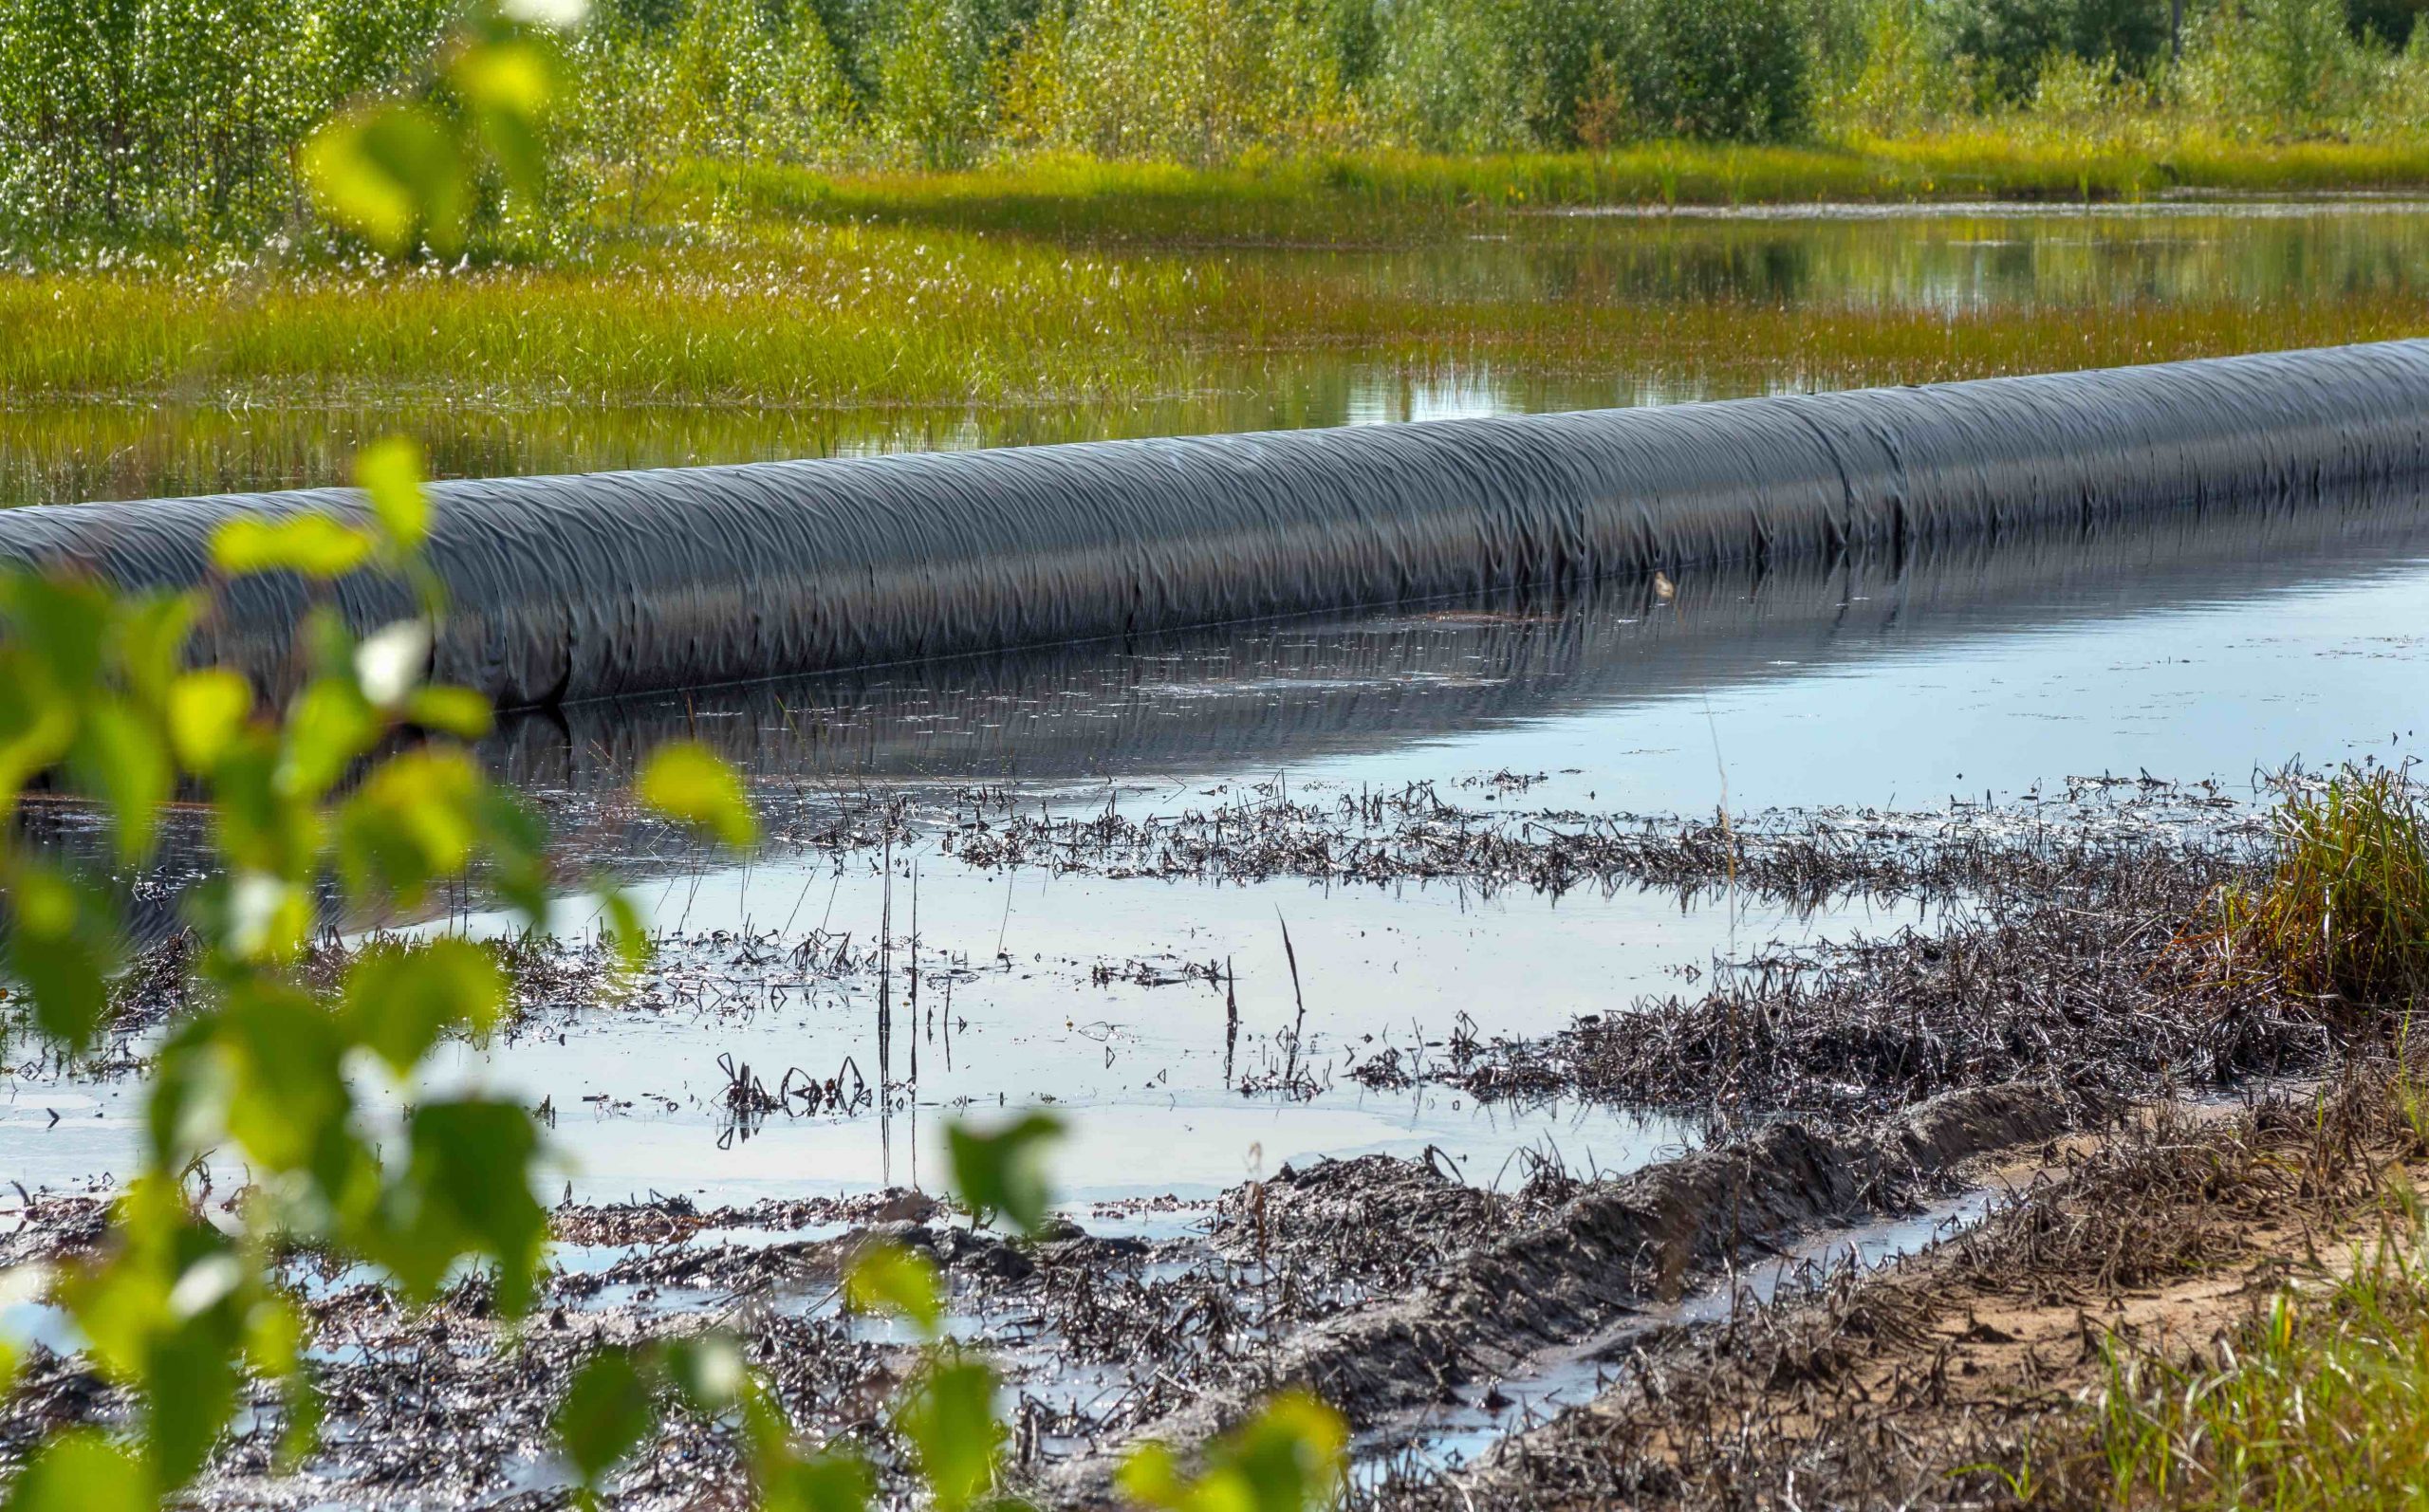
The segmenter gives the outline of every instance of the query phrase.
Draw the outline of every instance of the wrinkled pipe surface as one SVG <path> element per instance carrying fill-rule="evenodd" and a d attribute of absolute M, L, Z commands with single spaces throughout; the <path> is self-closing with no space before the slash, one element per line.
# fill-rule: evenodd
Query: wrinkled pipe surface
<path fill-rule="evenodd" d="M 2160 507 L 2308 504 L 2357 489 L 2410 485 L 2429 471 L 2429 341 L 2402 341 L 2077 373 L 1629 410 L 929 454 L 437 483 L 429 554 L 453 603 L 434 650 L 432 674 L 526 706 L 1410 599 L 1572 582 L 1629 572 L 1901 553 L 1920 543 L 2086 526 Z M 353 489 L 319 489 L 0 511 L 0 561 L 86 571 L 128 588 L 184 587 L 208 581 L 211 534 L 231 516 L 366 512 Z M 229 584 L 189 653 L 284 688 L 296 676 L 296 627 L 316 590 L 273 574 Z M 322 590 L 362 630 L 412 612 L 402 584 L 365 571 Z"/>

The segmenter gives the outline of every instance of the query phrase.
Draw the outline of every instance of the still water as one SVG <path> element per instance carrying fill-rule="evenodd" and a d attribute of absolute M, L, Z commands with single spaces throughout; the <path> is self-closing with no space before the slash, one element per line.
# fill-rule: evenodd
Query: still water
<path fill-rule="evenodd" d="M 1308 801 L 1429 782 L 1450 802 L 1622 815 L 1876 807 L 1929 817 L 1976 803 L 2028 806 L 2098 774 L 2205 782 L 2248 800 L 2263 768 L 2417 755 L 2429 640 L 2429 512 L 2410 500 L 2300 513 L 2183 514 L 2083 539 L 1952 551 L 1885 570 L 1822 569 L 1687 579 L 1667 598 L 1630 582 L 1548 601 L 1446 603 L 983 657 L 521 715 L 485 749 L 492 767 L 528 789 L 579 801 L 621 787 L 639 753 L 677 733 L 706 738 L 739 762 L 773 808 L 892 793 L 935 815 L 974 784 L 1070 812 L 1165 813 L 1254 801 L 1281 786 Z M 681 1190 L 704 1204 L 866 1189 L 932 1175 L 946 1116 L 1052 1098 L 1077 1130 L 1057 1169 L 1074 1199 L 1206 1194 L 1289 1160 L 1437 1147 L 1481 1183 L 1507 1177 L 1521 1148 L 1606 1171 L 1635 1166 L 1692 1137 L 1684 1126 L 1618 1108 L 1479 1107 L 1445 1089 L 1371 1093 L 1346 1072 L 1384 1048 L 1435 1051 L 1456 1033 L 1533 1035 L 1694 986 L 1698 973 L 1768 946 L 1936 926 L 1931 911 L 1856 899 L 1817 910 L 1626 888 L 1546 895 L 1434 881 L 1382 888 L 1286 879 L 1235 883 L 975 869 L 922 839 L 895 851 L 890 915 L 899 968 L 909 952 L 914 873 L 924 1006 L 915 1017 L 898 994 L 883 1040 L 873 979 L 811 982 L 745 960 L 744 938 L 772 935 L 779 953 L 814 930 L 875 940 L 890 905 L 879 856 L 777 842 L 740 865 L 606 834 L 593 847 L 659 927 L 685 940 L 703 992 L 678 1000 L 559 1011 L 444 1069 L 552 1107 L 565 1183 L 588 1199 Z M 122 1167 L 139 1090 L 129 1079 L 65 1079 L 29 1066 L 0 1087 L 0 1171 L 47 1185 Z M 775 1117 L 742 1131 L 720 1104 L 729 1060 L 761 1073 L 902 1078 L 917 1055 L 918 1088 L 895 1116 Z M 1240 1090 L 1294 1054 L 1314 1073 L 1314 1096 Z M 570 898 L 560 926 L 578 933 L 589 916 Z"/>

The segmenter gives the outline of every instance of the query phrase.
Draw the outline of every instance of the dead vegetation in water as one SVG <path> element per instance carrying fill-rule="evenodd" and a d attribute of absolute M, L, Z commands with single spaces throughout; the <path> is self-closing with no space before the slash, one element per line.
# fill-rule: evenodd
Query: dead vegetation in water
<path fill-rule="evenodd" d="M 2064 1108 L 2046 1090 L 2134 1092 L 2328 1058 L 2337 1029 L 2283 988 L 2222 970 L 2186 920 L 2233 887 L 2261 897 L 2270 876 L 2243 839 L 2160 825 L 2066 835 L 2000 816 L 1956 815 L 1926 830 L 1847 839 L 1807 823 L 1764 856 L 1762 832 L 1689 826 L 1637 853 L 1706 888 L 1741 867 L 1808 890 L 1826 877 L 1971 894 L 1944 929 L 1762 962 L 1635 1030 L 1608 1016 L 1547 1044 L 1492 1045 L 1463 1034 L 1445 1072 L 1480 1096 L 1598 1095 L 1748 1112 L 1766 1106 L 1822 1112 L 1818 1128 L 1772 1121 L 1720 1149 L 1607 1183 L 1537 1161 L 1508 1192 L 1471 1186 L 1449 1160 L 1319 1162 L 1227 1193 L 1203 1235 L 1153 1241 L 1071 1232 L 1034 1245 L 977 1234 L 914 1192 L 706 1210 L 680 1197 L 558 1210 L 562 1242 L 621 1251 L 558 1275 L 541 1314 L 510 1337 L 473 1286 L 430 1313 L 401 1313 L 376 1285 L 343 1285 L 311 1306 L 339 1435 L 315 1471 L 389 1497 L 512 1495 L 572 1370 L 602 1342 L 683 1330 L 711 1316 L 737 1325 L 809 1429 L 890 1450 L 873 1409 L 901 1360 L 828 1311 L 838 1262 L 873 1231 L 928 1249 L 947 1266 L 959 1310 L 1008 1360 L 1019 1400 L 1014 1462 L 1051 1487 L 1056 1461 L 1084 1466 L 1143 1426 L 1186 1432 L 1208 1404 L 1290 1378 L 1314 1379 L 1370 1420 L 1418 1408 L 1744 1259 L 1745 1247 L 1853 1215 L 1900 1210 L 1951 1167 L 1937 1140 L 1972 1152 L 2098 1116 L 2099 1097 Z M 1772 1485 L 1809 1503 L 1893 1500 L 1970 1451 L 1993 1459 L 2047 1420 L 2061 1358 L 2017 1329 L 2240 1262 L 2266 1222 L 2337 1223 L 2396 1133 L 2359 1093 L 2328 1105 L 2200 1123 L 2168 1116 L 2077 1159 L 2075 1169 L 1919 1268 L 1941 1292 L 1889 1289 L 1848 1274 L 1815 1278 L 1793 1306 L 1742 1309 L 1728 1334 L 1657 1339 L 1620 1360 L 1647 1403 L 1526 1437 L 1457 1494 L 1497 1508 L 1626 1501 L 1701 1507 L 1778 1503 Z M 660 1011 L 735 1012 L 871 966 L 867 942 L 722 933 L 683 940 L 637 1000 Z M 732 1481 L 731 1450 L 714 1425 L 677 1424 L 626 1475 L 618 1506 L 690 1505 Z M 1978 1130 L 1863 1145 L 1847 1121 L 2022 1076 Z M 124 1408 L 68 1361 L 39 1355 L 9 1424 L 105 1418 Z M 264 1501 L 276 1411 L 264 1400 L 261 1431 L 229 1447 L 205 1502 Z M 584 1003 L 535 1003 L 510 1032 L 559 1033 Z M 784 1102 L 792 1079 L 733 1064 L 727 1086 Z M 2020 1412 L 1967 1393 L 1977 1376 L 2037 1404 Z M 1998 1494 L 1989 1473 L 1947 1484 L 1976 1500 Z M 1394 1493 L 1426 1505 L 1443 1487 L 1403 1484 Z M 807 1230 L 744 1238 L 717 1229 Z"/>
<path fill-rule="evenodd" d="M 2391 1008 L 2429 987 L 2429 810 L 2408 772 L 2359 766 L 2316 779 L 2286 773 L 2257 845 L 2248 825 L 2222 839 L 2160 835 L 2049 851 L 2026 843 L 2012 868 L 1978 867 L 2001 879 L 1944 907 L 1937 923 L 1882 938 L 1769 952 L 1718 969 L 1705 989 L 1580 1020 L 1563 1033 L 1530 1042 L 1457 1036 L 1423 1063 L 1386 1050 L 1350 1073 L 1372 1087 L 1426 1079 L 1489 1100 L 1582 1097 L 1737 1116 L 1783 1111 L 1849 1115 L 1901 1105 L 1950 1088 L 2023 1078 L 2128 1097 L 2231 1086 L 2245 1078 L 2309 1071 L 2333 1062 L 2343 1045 L 2383 1038 Z"/>
<path fill-rule="evenodd" d="M 1076 1438 L 1109 1443 L 1213 1392 L 1265 1383 L 1288 1339 L 1368 1302 L 1409 1294 L 1497 1232 L 1548 1220 L 1577 1183 L 1548 1164 L 1508 1193 L 1471 1185 L 1445 1160 L 1369 1155 L 1346 1160 L 1322 1160 L 1233 1188 L 1214 1205 L 1204 1238 L 1115 1249 L 1068 1245 L 1043 1248 L 1035 1273 L 998 1290 L 1004 1306 L 1025 1311 L 1040 1336 L 1073 1360 L 1118 1368 L 1120 1383 L 1090 1404 Z"/>
<path fill-rule="evenodd" d="M 2244 885 L 2255 869 L 2247 848 L 2161 841 L 2077 849 L 2028 886 L 2001 885 L 1942 909 L 1937 921 L 1882 938 L 1775 950 L 1719 968 L 1699 993 L 1641 1001 L 1627 1010 L 1580 1018 L 1568 1030 L 1540 1040 L 1457 1038 L 1422 1065 L 1384 1053 L 1353 1072 L 1371 1085 L 1417 1076 L 1488 1099 L 1586 1098 L 1743 1116 L 1788 1111 L 1849 1116 L 1905 1104 L 1951 1088 L 2036 1077 L 2072 1089 L 2132 1097 L 2316 1065 L 2332 1053 L 2335 1036 L 2310 1006 L 2263 984 L 2220 982 L 2183 944 L 2183 931 L 2220 889 Z"/>
<path fill-rule="evenodd" d="M 1476 810 L 1444 802 L 1430 782 L 1320 798 L 1267 784 L 1224 806 L 1131 818 L 1112 804 L 1093 815 L 1022 810 L 992 794 L 973 795 L 939 841 L 948 853 L 979 869 L 1022 867 L 1095 876 L 1248 883 L 1287 876 L 1340 884 L 1457 883 L 1489 892 L 1521 888 L 1556 896 L 1582 888 L 1645 887 L 1677 893 L 1686 900 L 1730 893 L 1815 909 L 1841 897 L 1932 897 L 1960 892 L 2030 892 L 2055 886 L 2120 847 L 2223 846 L 2253 834 L 2253 822 L 2212 785 L 2182 787 L 2154 780 L 2081 779 L 2062 794 L 2030 797 L 2013 809 L 1956 804 L 1937 815 L 1834 809 L 1702 821 L 1562 810 Z"/>

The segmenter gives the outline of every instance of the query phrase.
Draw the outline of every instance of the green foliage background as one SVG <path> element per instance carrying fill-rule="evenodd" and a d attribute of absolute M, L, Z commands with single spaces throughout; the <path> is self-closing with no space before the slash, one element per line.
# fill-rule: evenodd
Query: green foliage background
<path fill-rule="evenodd" d="M 1595 149 L 1664 138 L 1775 143 L 1984 129 L 2025 135 L 2147 118 L 2226 138 L 2414 136 L 2429 125 L 2429 64 L 2411 46 L 2420 0 L 2188 0 L 2179 28 L 2163 0 L 607 0 L 565 43 L 567 83 L 548 132 L 554 174 L 540 194 L 516 198 L 491 180 L 476 186 L 474 218 L 556 222 L 600 197 L 696 161 L 946 168 L 1037 152 L 1207 165 L 1278 154 L 1377 150 L 1466 153 Z M 347 99 L 421 89 L 456 12 L 445 0 L 0 0 L 0 223 L 173 235 L 264 233 L 292 225 L 303 198 L 296 150 Z"/>

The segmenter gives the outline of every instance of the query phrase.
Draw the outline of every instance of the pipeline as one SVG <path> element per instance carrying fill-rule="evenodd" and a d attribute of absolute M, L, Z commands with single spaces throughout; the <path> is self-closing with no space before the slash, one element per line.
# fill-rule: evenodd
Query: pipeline
<path fill-rule="evenodd" d="M 1814 559 L 1681 571 L 1664 598 L 1644 579 L 1612 578 L 1560 593 L 1497 593 L 1380 610 L 1333 612 L 685 691 L 601 699 L 510 713 L 479 747 L 486 767 L 520 790 L 584 794 L 622 793 L 646 754 L 677 737 L 702 740 L 756 780 L 796 788 L 876 779 L 982 784 L 1021 780 L 1195 779 L 1286 767 L 1584 710 L 1708 695 L 1781 679 L 1784 668 L 1855 667 L 1875 656 L 1918 655 L 1953 640 L 2088 626 L 2115 617 L 2224 603 L 2365 578 L 2429 552 L 2429 512 L 2409 490 L 2308 507 L 2156 510 L 2098 529 L 1925 544 L 1896 564 Z"/>
<path fill-rule="evenodd" d="M 436 484 L 429 556 L 452 601 L 434 646 L 432 674 L 520 708 L 1390 601 L 1572 584 L 1621 574 L 1836 560 L 1898 561 L 1924 544 L 2097 527 L 2158 508 L 2304 507 L 2361 491 L 2407 488 L 2429 472 L 2429 341 L 2414 341 L 2066 374 L 1641 409 L 1311 431 Z M 361 522 L 366 507 L 353 489 L 28 507 L 0 513 L 0 562 L 86 572 L 128 589 L 180 589 L 210 582 L 209 540 L 226 519 L 321 511 Z M 301 675 L 297 626 L 321 593 L 361 632 L 414 612 L 404 584 L 367 570 L 322 588 L 278 574 L 225 584 L 188 653 L 283 691 Z"/>

